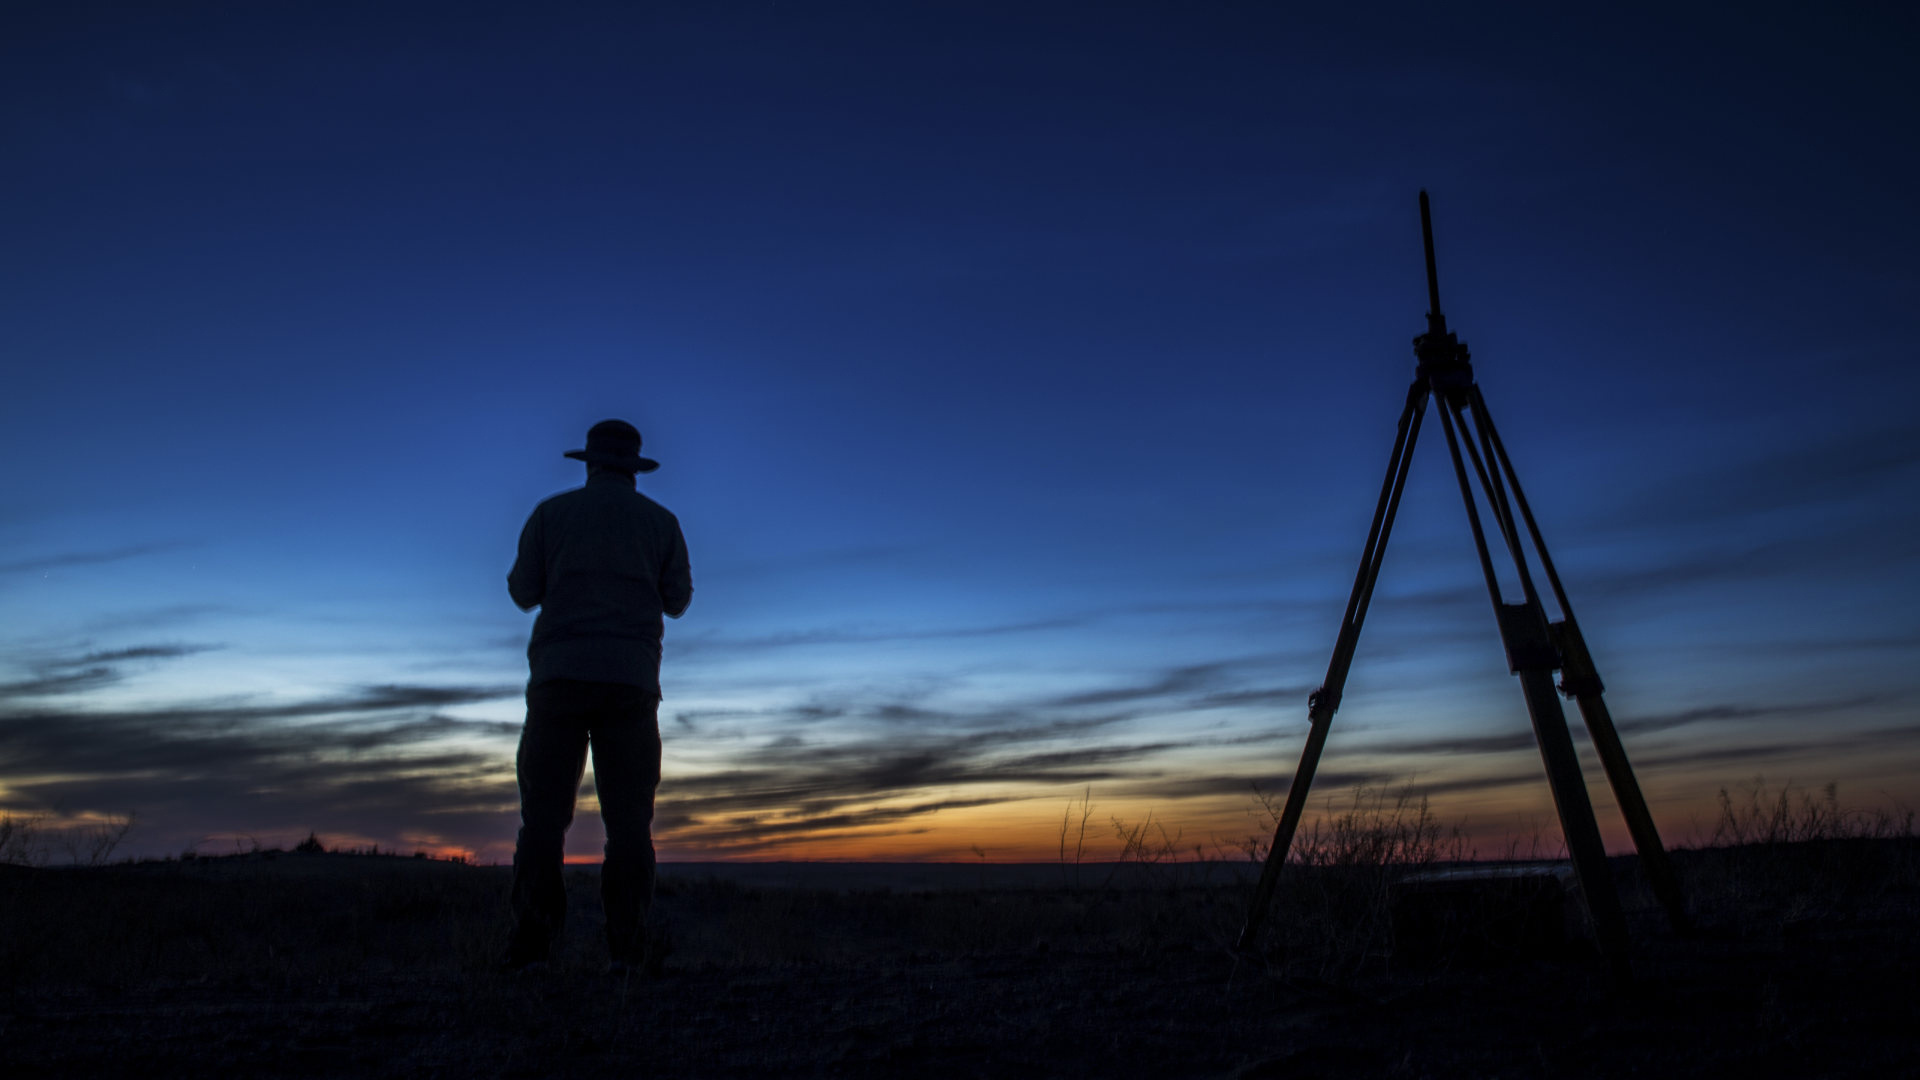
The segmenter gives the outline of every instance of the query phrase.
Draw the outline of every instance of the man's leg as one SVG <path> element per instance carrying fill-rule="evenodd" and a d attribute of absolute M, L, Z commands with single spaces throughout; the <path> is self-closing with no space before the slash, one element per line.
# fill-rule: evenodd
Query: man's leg
<path fill-rule="evenodd" d="M 571 823 L 587 750 L 587 723 L 580 707 L 580 685 L 564 681 L 551 681 L 528 688 L 528 712 L 516 759 L 522 822 L 516 845 L 511 903 L 514 924 L 507 962 L 514 966 L 543 959 L 564 922 L 566 902 L 562 873 L 564 837 Z"/>
<path fill-rule="evenodd" d="M 595 715 L 592 737 L 595 784 L 606 834 L 605 857 L 602 869 L 602 897 L 610 954 L 614 961 L 637 964 L 643 960 L 644 925 L 653 894 L 655 855 L 650 834 L 656 790 L 660 779 L 661 747 L 657 718 L 659 698 L 637 687 L 609 686 L 604 708 Z"/>

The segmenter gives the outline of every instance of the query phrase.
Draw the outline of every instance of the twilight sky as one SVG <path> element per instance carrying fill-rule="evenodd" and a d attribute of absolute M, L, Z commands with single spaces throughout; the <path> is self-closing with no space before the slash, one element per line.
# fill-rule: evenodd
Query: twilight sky
<path fill-rule="evenodd" d="M 1920 77 L 1910 59 L 1920 20 L 1900 5 L 1661 6 L 1612 15 L 1512 6 L 813 4 L 202 6 L 189 15 L 75 4 L 12 5 L 0 20 L 0 331 L 6 363 L 0 406 L 0 809 L 69 822 L 134 811 L 141 854 L 304 837 L 506 857 L 517 821 L 511 769 L 528 626 L 503 587 L 520 523 L 536 501 L 582 478 L 562 456 L 602 417 L 632 419 L 663 466 L 641 488 L 680 514 L 693 558 L 697 598 L 667 639 L 658 847 L 672 858 L 1051 858 L 1065 802 L 1091 787 L 1096 819 L 1152 815 L 1206 845 L 1261 832 L 1250 785 L 1285 790 L 1363 541 L 1425 312 L 1415 191 L 1433 191 L 1443 293 L 1571 591 L 1653 810 L 1671 842 L 1701 838 L 1723 784 L 1835 781 L 1853 805 L 1920 802 L 1920 430 L 1914 328 L 1920 312 Z M 1506 667 L 1438 430 L 1427 433 L 1316 793 L 1412 783 L 1487 848 L 1557 826 L 1518 688 Z M 1626 842 L 1596 768 L 1593 790 L 1611 844 Z M 568 850 L 598 851 L 589 797 Z"/>

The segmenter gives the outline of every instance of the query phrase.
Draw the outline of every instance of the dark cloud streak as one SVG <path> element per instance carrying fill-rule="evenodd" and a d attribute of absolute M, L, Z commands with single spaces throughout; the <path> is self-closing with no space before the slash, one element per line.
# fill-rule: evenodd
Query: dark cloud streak
<path fill-rule="evenodd" d="M 127 661 L 176 659 L 221 648 L 217 645 L 157 644 L 89 652 L 75 656 L 42 658 L 29 662 L 27 666 L 36 672 L 33 678 L 0 684 L 0 704 L 16 698 L 35 698 L 84 693 L 118 681 L 124 676 L 119 666 Z"/>
<path fill-rule="evenodd" d="M 1003 636 L 1072 628 L 1082 625 L 1085 620 L 1075 615 L 1011 623 L 927 630 L 887 629 L 818 629 L 745 637 L 729 637 L 722 635 L 675 636 L 667 645 L 668 652 L 677 657 L 704 656 L 717 653 L 740 653 L 792 648 L 876 644 L 895 642 L 952 640 Z"/>
<path fill-rule="evenodd" d="M 0 574 L 31 573 L 66 567 L 102 564 L 127 560 L 181 549 L 195 545 L 186 541 L 167 541 L 125 546 L 117 548 L 70 552 L 0 563 Z"/>
<path fill-rule="evenodd" d="M 1819 505 L 1884 489 L 1902 473 L 1920 465 L 1920 425 L 1910 423 L 1871 430 L 1850 430 L 1818 442 L 1796 444 L 1787 450 L 1750 458 L 1708 471 L 1679 475 L 1641 491 L 1608 514 L 1609 523 L 1651 523 L 1665 526 L 1695 522 L 1712 522 L 1776 510 Z"/>
<path fill-rule="evenodd" d="M 1616 728 L 1623 733 L 1645 734 L 1702 723 L 1712 723 L 1780 716 L 1827 714 L 1851 712 L 1883 701 L 1879 695 L 1858 695 L 1853 697 L 1775 705 L 1726 704 L 1693 708 L 1668 713 L 1637 716 L 1616 721 Z"/>

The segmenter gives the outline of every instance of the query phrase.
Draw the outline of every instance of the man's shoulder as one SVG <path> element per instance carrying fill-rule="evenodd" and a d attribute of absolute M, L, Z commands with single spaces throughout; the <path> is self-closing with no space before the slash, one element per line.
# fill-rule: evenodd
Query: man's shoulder
<path fill-rule="evenodd" d="M 664 506 L 643 493 L 634 490 L 630 495 L 651 512 L 656 513 L 670 519 L 676 516 Z"/>
<path fill-rule="evenodd" d="M 635 491 L 627 493 L 633 501 L 630 505 L 634 506 L 639 514 L 663 526 L 679 527 L 676 515 L 659 503 L 642 493 Z"/>
<path fill-rule="evenodd" d="M 579 501 L 586 494 L 586 489 L 583 487 L 571 489 L 557 493 L 548 497 L 537 504 L 534 510 L 535 515 L 556 510 L 563 510 L 568 506 Z"/>

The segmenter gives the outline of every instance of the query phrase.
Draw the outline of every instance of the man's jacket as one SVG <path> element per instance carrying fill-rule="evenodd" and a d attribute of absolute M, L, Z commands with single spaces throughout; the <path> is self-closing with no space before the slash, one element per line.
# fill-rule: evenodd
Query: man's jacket
<path fill-rule="evenodd" d="M 638 685 L 658 695 L 663 615 L 678 616 L 688 607 L 693 589 L 685 541 L 675 515 L 635 490 L 630 477 L 596 472 L 584 487 L 553 496 L 537 506 L 522 531 L 516 561 L 508 576 L 509 595 L 523 611 L 540 606 L 529 644 L 530 686 L 556 678 Z"/>

